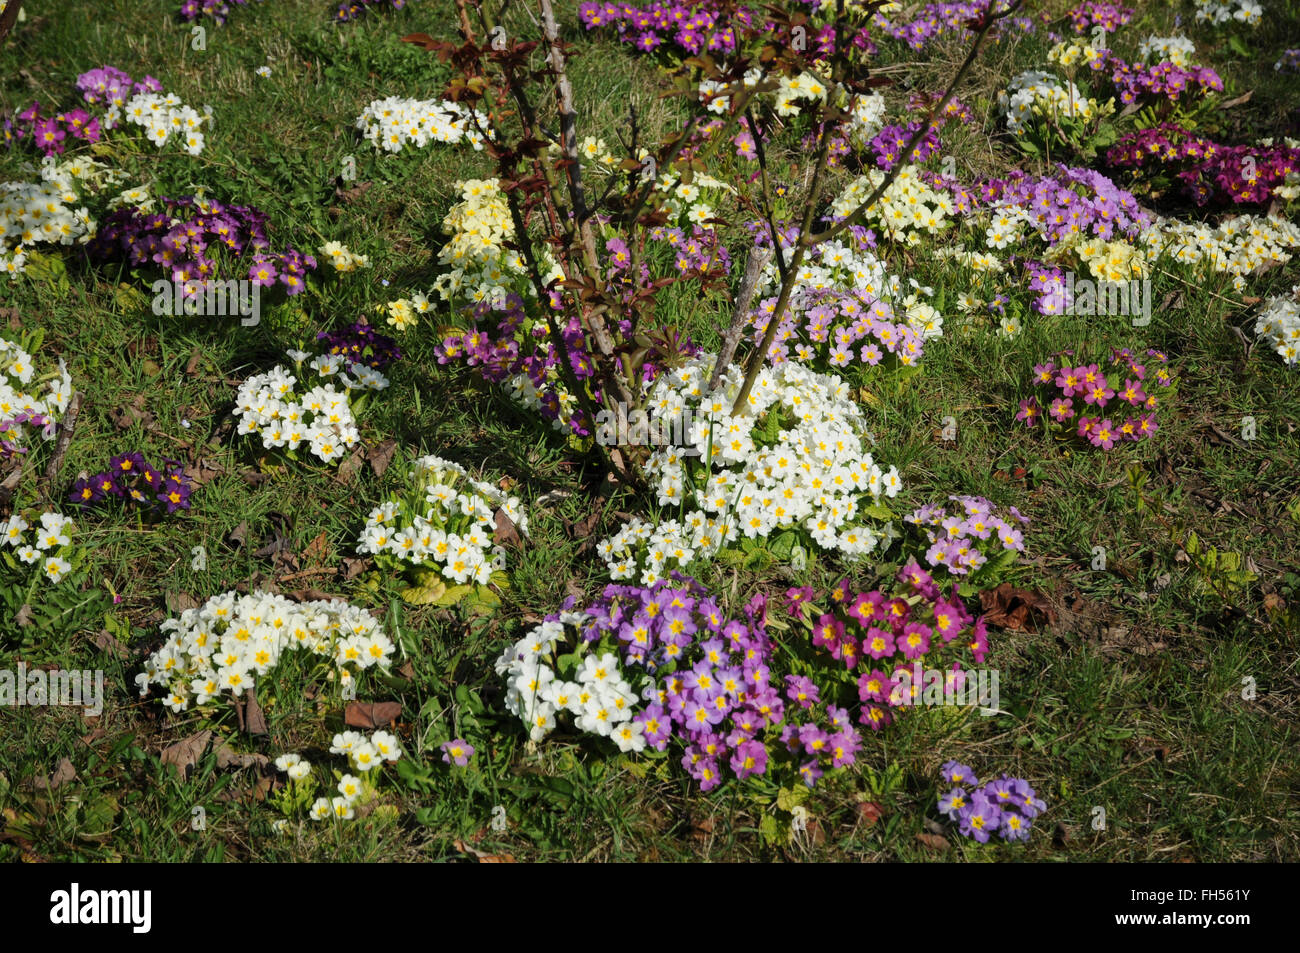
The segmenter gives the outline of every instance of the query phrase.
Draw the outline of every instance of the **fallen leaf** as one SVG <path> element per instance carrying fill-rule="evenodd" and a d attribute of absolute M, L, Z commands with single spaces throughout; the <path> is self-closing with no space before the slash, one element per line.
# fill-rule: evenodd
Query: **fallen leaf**
<path fill-rule="evenodd" d="M 877 802 L 859 802 L 858 807 L 859 816 L 867 829 L 873 826 L 883 817 L 883 809 Z"/>
<path fill-rule="evenodd" d="M 96 647 L 119 658 L 126 658 L 131 654 L 128 648 L 106 629 L 101 629 L 96 638 Z"/>
<path fill-rule="evenodd" d="M 493 854 L 479 850 L 462 839 L 459 838 L 453 841 L 453 847 L 457 850 L 474 858 L 480 863 L 517 863 L 511 854 Z"/>
<path fill-rule="evenodd" d="M 916 836 L 916 840 L 929 849 L 941 852 L 947 851 L 950 846 L 949 842 L 945 837 L 935 834 L 920 832 Z"/>
<path fill-rule="evenodd" d="M 195 347 L 192 352 L 185 368 L 185 372 L 187 376 L 191 376 L 195 375 L 202 360 L 202 353 L 199 348 Z"/>
<path fill-rule="evenodd" d="M 321 564 L 327 561 L 330 551 L 327 532 L 323 531 L 303 549 L 302 555 L 305 560 L 311 563 Z"/>
<path fill-rule="evenodd" d="M 219 464 L 201 458 L 197 463 L 185 467 L 183 473 L 195 488 L 203 486 L 217 476 L 226 472 Z"/>
<path fill-rule="evenodd" d="M 1044 596 L 1038 593 L 1016 588 L 1009 583 L 1002 583 L 992 591 L 986 590 L 979 595 L 987 623 L 1014 631 L 1040 632 L 1043 622 L 1056 623 L 1056 612 Z"/>
<path fill-rule="evenodd" d="M 346 706 L 344 717 L 345 724 L 351 727 L 366 729 L 380 728 L 392 723 L 401 715 L 402 707 L 399 702 L 378 702 L 374 703 L 352 702 Z"/>
<path fill-rule="evenodd" d="M 231 748 L 223 741 L 216 753 L 217 767 L 223 769 L 231 767 L 242 769 L 256 766 L 260 767 L 270 765 L 270 759 L 265 755 L 254 753 L 238 753 Z"/>
<path fill-rule="evenodd" d="M 227 542 L 233 547 L 237 549 L 244 547 L 247 541 L 248 525 L 247 521 L 241 521 L 226 537 Z"/>
<path fill-rule="evenodd" d="M 244 711 L 245 729 L 250 736 L 265 735 L 269 733 L 264 714 L 256 698 L 255 689 L 248 689 L 245 694 Z"/>
<path fill-rule="evenodd" d="M 352 203 L 368 192 L 373 184 L 371 181 L 363 181 L 347 189 L 336 187 L 335 193 L 338 199 L 348 204 Z"/>
<path fill-rule="evenodd" d="M 1218 108 L 1224 110 L 1247 103 L 1251 98 L 1254 90 L 1250 90 L 1240 96 L 1234 98 L 1220 104 Z"/>
<path fill-rule="evenodd" d="M 347 581 L 357 577 L 366 570 L 371 561 L 367 558 L 344 557 L 342 561 L 343 565 L 343 580 Z"/>
<path fill-rule="evenodd" d="M 199 608 L 201 604 L 196 598 L 186 592 L 175 592 L 167 591 L 164 597 L 164 603 L 171 612 L 178 614 L 192 608 Z"/>
<path fill-rule="evenodd" d="M 344 485 L 350 484 L 360 470 L 365 460 L 362 446 L 358 444 L 340 464 L 333 478 L 337 482 Z"/>
<path fill-rule="evenodd" d="M 503 509 L 497 509 L 495 513 L 495 526 L 493 538 L 494 543 L 502 545 L 508 545 L 518 548 L 522 548 L 522 542 L 516 525 L 510 518 Z"/>
<path fill-rule="evenodd" d="M 365 457 L 376 477 L 382 477 L 394 458 L 397 447 L 397 440 L 389 437 L 366 453 Z"/>
<path fill-rule="evenodd" d="M 182 782 L 186 779 L 189 769 L 195 765 L 206 750 L 212 737 L 211 730 L 202 730 L 162 750 L 160 757 L 161 763 L 175 765 Z"/>
<path fill-rule="evenodd" d="M 43 776 L 35 777 L 32 782 L 33 789 L 46 790 L 52 791 L 64 784 L 75 780 L 77 776 L 75 769 L 69 759 L 65 757 L 60 760 L 53 775 L 49 777 Z"/>
<path fill-rule="evenodd" d="M 119 429 L 128 430 L 138 423 L 145 429 L 152 428 L 156 419 L 154 414 L 146 408 L 147 396 L 141 393 L 133 400 L 131 404 L 110 413 L 110 419 Z"/>
<path fill-rule="evenodd" d="M 21 627 L 27 627 L 33 625 L 33 610 L 31 605 L 25 603 L 20 608 L 13 618 L 14 623 Z"/>

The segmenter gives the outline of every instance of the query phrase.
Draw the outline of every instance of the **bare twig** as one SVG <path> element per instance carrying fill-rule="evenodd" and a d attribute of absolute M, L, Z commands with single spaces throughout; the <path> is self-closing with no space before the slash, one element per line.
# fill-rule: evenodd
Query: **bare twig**
<path fill-rule="evenodd" d="M 52 489 L 56 481 L 61 464 L 70 444 L 84 396 L 80 391 L 73 395 L 63 416 L 58 437 L 52 454 L 47 465 L 45 473 L 45 482 Z"/>
<path fill-rule="evenodd" d="M 772 250 L 758 245 L 751 251 L 748 257 L 744 274 L 735 300 L 731 324 L 725 333 L 715 366 L 708 385 L 708 390 L 712 391 L 717 387 L 722 374 L 733 358 L 741 336 L 748 322 L 748 314 L 762 271 L 772 256 Z"/>

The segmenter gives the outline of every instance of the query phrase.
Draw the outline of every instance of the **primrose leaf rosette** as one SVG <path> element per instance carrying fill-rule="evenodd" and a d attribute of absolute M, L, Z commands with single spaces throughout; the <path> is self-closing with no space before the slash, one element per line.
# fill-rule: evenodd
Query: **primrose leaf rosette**
<path fill-rule="evenodd" d="M 281 595 L 257 591 L 245 595 L 232 591 L 212 597 L 202 607 L 188 609 L 160 625 L 168 639 L 145 663 L 144 671 L 135 678 L 143 698 L 155 684 L 168 694 L 162 701 L 176 713 L 211 702 L 226 694 L 238 697 L 272 673 L 289 652 L 297 651 L 333 670 L 341 686 L 348 686 L 359 672 L 375 667 L 387 669 L 395 647 L 371 612 L 340 600 L 295 601 Z"/>
<path fill-rule="evenodd" d="M 801 543 L 809 541 L 852 562 L 887 546 L 897 534 L 882 498 L 894 497 L 902 487 L 896 468 L 882 469 L 863 445 L 870 438 L 859 406 L 850 399 L 848 385 L 838 376 L 817 373 L 792 360 L 760 372 L 749 396 L 747 414 L 730 414 L 743 380 L 743 371 L 733 364 L 721 377 L 716 391 L 707 389 L 714 358 L 705 354 L 659 376 L 648 390 L 649 434 L 680 433 L 680 444 L 654 448 L 644 470 L 658 505 L 679 515 L 654 523 L 635 518 L 597 546 L 614 580 L 637 579 L 650 586 L 669 572 L 728 550 L 729 544 L 762 540 L 789 529 Z M 604 429 L 596 439 L 619 443 Z"/>

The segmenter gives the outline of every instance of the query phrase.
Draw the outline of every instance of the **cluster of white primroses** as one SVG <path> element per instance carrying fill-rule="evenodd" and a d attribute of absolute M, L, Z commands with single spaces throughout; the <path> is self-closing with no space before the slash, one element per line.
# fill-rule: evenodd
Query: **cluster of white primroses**
<path fill-rule="evenodd" d="M 312 355 L 292 349 L 286 353 L 295 363 L 296 376 L 284 366 L 278 365 L 268 372 L 250 377 L 240 386 L 233 415 L 239 420 L 238 434 L 258 434 L 265 449 L 283 448 L 293 451 L 304 446 L 316 457 L 327 463 L 341 459 L 360 439 L 350 398 L 351 391 L 383 390 L 390 383 L 383 374 L 363 364 L 349 361 L 345 356 L 329 354 Z M 318 379 L 310 389 L 300 390 L 300 377 L 309 371 Z"/>
<path fill-rule="evenodd" d="M 277 770 L 287 775 L 289 782 L 287 789 L 278 798 L 282 810 L 289 815 L 303 808 L 310 819 L 320 821 L 333 817 L 339 820 L 350 820 L 356 818 L 356 810 L 372 801 L 377 794 L 376 770 L 381 764 L 398 762 L 403 753 L 399 740 L 394 734 L 381 730 L 370 736 L 354 731 L 347 731 L 333 735 L 330 754 L 347 755 L 348 771 L 332 771 L 336 795 L 311 798 L 318 789 L 314 766 L 297 753 L 288 753 L 277 758 L 274 763 Z M 284 831 L 288 821 L 288 817 L 273 824 L 277 831 Z"/>
<path fill-rule="evenodd" d="M 102 123 L 104 129 L 111 129 L 119 125 L 120 121 L 143 128 L 149 141 L 159 148 L 166 146 L 169 141 L 177 141 L 189 155 L 202 154 L 205 142 L 202 126 L 212 124 L 213 118 L 210 106 L 202 113 L 184 104 L 177 94 L 144 91 L 135 94 L 121 107 L 112 101 Z"/>
<path fill-rule="evenodd" d="M 1245 214 L 1228 218 L 1217 224 L 1187 223 L 1159 217 L 1154 227 L 1144 230 L 1139 239 L 1150 259 L 1166 254 L 1174 261 L 1201 270 L 1231 274 L 1234 291 L 1243 291 L 1247 286 L 1247 276 L 1290 261 L 1294 250 L 1300 248 L 1300 227 L 1279 215 L 1261 216 Z"/>
<path fill-rule="evenodd" d="M 521 534 L 527 535 L 528 522 L 520 501 L 486 482 L 473 480 L 462 466 L 430 454 L 415 461 L 408 472 L 406 485 L 400 494 L 371 510 L 357 544 L 358 552 L 375 555 L 381 564 L 389 556 L 405 567 L 434 569 L 453 583 L 487 585 L 494 570 L 502 567 L 503 550 L 494 550 L 495 513 L 498 508 L 515 524 Z"/>
<path fill-rule="evenodd" d="M 145 661 L 144 671 L 134 679 L 144 697 L 155 684 L 167 692 L 163 702 L 174 712 L 209 703 L 225 694 L 239 697 L 275 668 L 288 650 L 303 650 L 329 662 L 336 671 L 340 686 L 346 689 L 358 672 L 377 666 L 387 670 L 395 647 L 371 612 L 340 600 L 295 601 L 279 594 L 255 591 L 245 595 L 230 590 L 161 623 L 167 641 Z"/>
<path fill-rule="evenodd" d="M 60 416 L 65 412 L 73 394 L 72 380 L 63 358 L 59 359 L 57 369 L 37 376 L 34 357 L 19 344 L 0 337 L 0 456 L 22 449 L 26 429 L 39 430 L 45 440 L 52 439 Z"/>
<path fill-rule="evenodd" d="M 495 671 L 506 680 L 505 707 L 528 726 L 530 740 L 540 741 L 555 728 L 558 713 L 569 712 L 580 730 L 610 738 L 624 752 L 644 750 L 645 745 L 642 726 L 631 721 L 641 700 L 624 676 L 617 658 L 611 653 L 585 655 L 570 681 L 559 678 L 548 662 L 565 633 L 565 625 L 582 626 L 590 617 L 584 613 L 561 612 L 558 620 L 543 622 L 503 653 L 495 664 Z"/>
<path fill-rule="evenodd" d="M 1256 320 L 1255 333 L 1268 343 L 1289 367 L 1300 366 L 1300 284 L 1293 287 L 1290 295 L 1278 296 L 1267 300 Z"/>
<path fill-rule="evenodd" d="M 1139 52 L 1143 59 L 1150 61 L 1153 53 L 1157 62 L 1170 62 L 1177 66 L 1184 67 L 1191 65 L 1195 47 L 1192 40 L 1184 36 L 1175 36 L 1163 37 L 1152 35 L 1139 44 Z"/>
<path fill-rule="evenodd" d="M 534 292 L 523 254 L 509 246 L 515 241 L 515 231 L 506 200 L 497 178 L 483 180 L 473 179 L 456 182 L 453 187 L 461 193 L 461 200 L 451 207 L 443 221 L 443 231 L 450 237 L 439 253 L 439 264 L 447 269 L 435 281 L 432 292 L 443 300 L 464 303 L 485 303 L 502 307 L 510 293 L 533 298 Z M 548 252 L 543 252 L 543 286 L 564 276 Z M 408 326 L 390 317 L 390 322 L 402 328 Z"/>
<path fill-rule="evenodd" d="M 20 514 L 16 512 L 0 525 L 0 530 L 3 534 L 0 545 L 11 550 L 18 561 L 29 566 L 36 566 L 50 583 L 57 584 L 62 581 L 72 572 L 74 560 L 78 552 L 72 541 L 75 526 L 73 520 L 51 509 L 42 513 L 35 524 L 31 524 Z M 6 559 L 12 558 L 6 552 Z"/>
<path fill-rule="evenodd" d="M 1017 135 L 1022 134 L 1035 117 L 1091 119 L 1105 108 L 1095 100 L 1084 96 L 1074 83 L 1067 81 L 1063 84 L 1057 77 L 1047 72 L 1031 70 L 1021 73 L 1012 79 L 1006 90 L 999 94 L 999 105 L 1005 114 L 1008 130 Z"/>
<path fill-rule="evenodd" d="M 336 272 L 345 273 L 372 267 L 368 256 L 352 252 L 347 246 L 336 241 L 331 241 L 320 247 L 319 252 L 329 260 Z"/>
<path fill-rule="evenodd" d="M 790 528 L 851 562 L 878 549 L 895 535 L 893 526 L 870 514 L 882 497 L 894 497 L 902 487 L 896 467 L 882 470 L 864 448 L 865 420 L 840 377 L 820 374 L 792 361 L 761 371 L 747 400 L 748 412 L 733 417 L 730 412 L 743 383 L 743 370 L 733 364 L 721 377 L 716 391 L 707 386 L 714 358 L 704 354 L 660 376 L 649 389 L 647 410 L 658 431 L 682 433 L 682 444 L 655 448 L 644 469 L 659 505 L 682 515 L 656 524 L 634 518 L 597 548 L 614 580 L 633 579 L 650 586 L 674 569 L 684 570 L 695 560 L 709 557 L 741 538 L 756 539 Z"/>
<path fill-rule="evenodd" d="M 484 115 L 453 101 L 411 99 L 394 96 L 370 102 L 354 124 L 365 138 L 386 151 L 396 153 L 408 145 L 421 149 L 432 142 L 448 144 L 467 142 L 476 150 L 483 150 L 484 142 L 476 121 L 485 128 L 487 120 Z"/>
<path fill-rule="evenodd" d="M 1263 6 L 1254 0 L 1193 0 L 1196 7 L 1195 19 L 1198 23 L 1205 22 L 1215 26 L 1238 21 L 1255 27 L 1262 21 Z"/>
<path fill-rule="evenodd" d="M 37 244 L 68 245 L 87 242 L 94 234 L 96 225 L 87 208 L 78 204 L 84 191 L 117 181 L 103 164 L 91 159 L 76 159 L 57 164 L 51 156 L 40 165 L 38 182 L 0 182 L 0 272 L 12 278 L 24 271 L 30 250 Z"/>
<path fill-rule="evenodd" d="M 911 245 L 918 245 L 925 235 L 933 236 L 949 227 L 954 208 L 951 196 L 946 190 L 933 188 L 921 179 L 915 166 L 907 165 L 900 170 L 896 178 L 879 198 L 864 212 L 867 222 L 877 224 L 889 239 Z M 832 203 L 832 216 L 838 220 L 850 215 L 883 181 L 887 173 L 877 169 L 854 180 Z"/>

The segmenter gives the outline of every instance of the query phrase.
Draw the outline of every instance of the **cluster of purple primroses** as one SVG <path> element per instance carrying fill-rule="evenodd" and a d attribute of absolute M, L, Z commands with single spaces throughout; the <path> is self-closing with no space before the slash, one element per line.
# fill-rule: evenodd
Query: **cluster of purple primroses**
<path fill-rule="evenodd" d="M 1030 522 L 1015 506 L 1008 507 L 1007 518 L 1001 517 L 993 503 L 983 497 L 966 495 L 951 495 L 948 500 L 957 506 L 950 508 L 944 504 L 926 504 L 913 511 L 904 521 L 920 528 L 927 536 L 929 546 L 924 555 L 927 564 L 936 569 L 943 569 L 954 575 L 965 575 L 984 566 L 993 554 L 1007 551 L 1024 552 L 1023 528 Z"/>
<path fill-rule="evenodd" d="M 267 216 L 258 209 L 194 197 L 161 198 L 165 212 L 147 213 L 137 208 L 119 208 L 109 215 L 88 247 L 88 254 L 97 261 L 127 260 L 132 266 L 155 265 L 171 280 L 185 285 L 187 296 L 201 292 L 204 282 L 220 278 L 218 254 L 236 256 L 252 253 L 246 276 L 257 286 L 267 288 L 280 284 L 291 297 L 304 291 L 306 273 L 318 267 L 315 258 L 289 247 L 282 253 L 271 252 L 266 230 Z"/>
<path fill-rule="evenodd" d="M 11 118 L 5 118 L 2 128 L 6 144 L 10 145 L 30 138 L 37 149 L 47 156 L 62 155 L 70 139 L 90 143 L 98 142 L 102 135 L 99 120 L 80 108 L 49 115 L 42 115 L 38 101 Z"/>
<path fill-rule="evenodd" d="M 881 14 L 876 14 L 874 21 L 892 38 L 904 42 L 914 50 L 920 50 L 928 43 L 948 33 L 953 33 L 964 40 L 988 12 L 997 13 L 1011 5 L 1005 0 L 971 0 L 971 2 L 929 3 L 915 12 L 911 20 L 892 20 Z M 1035 24 L 1030 17 L 1010 17 L 997 21 L 989 35 L 996 39 L 1009 30 L 1017 32 L 1034 32 Z"/>
<path fill-rule="evenodd" d="M 1300 150 L 1281 144 L 1266 146 L 1226 146 L 1199 136 L 1174 123 L 1165 123 L 1125 135 L 1107 153 L 1107 162 L 1116 168 L 1143 169 L 1155 164 L 1161 172 L 1181 167 L 1176 176 L 1183 184 L 1184 190 L 1198 205 L 1234 203 L 1264 205 L 1272 201 L 1274 189 L 1285 183 L 1288 174 L 1300 168 Z"/>
<path fill-rule="evenodd" d="M 765 40 L 784 35 L 784 30 L 757 11 L 741 5 L 725 12 L 708 0 L 683 3 L 652 2 L 641 6 L 626 3 L 586 2 L 579 5 L 579 21 L 589 30 L 614 29 L 621 41 L 643 53 L 664 52 L 680 56 L 691 56 L 706 52 L 725 56 L 736 53 L 746 40 L 756 38 Z M 829 53 L 834 37 L 834 25 L 827 23 L 816 29 L 808 39 L 808 53 Z M 871 54 L 876 51 L 865 29 L 858 29 L 851 40 L 854 46 Z"/>
<path fill-rule="evenodd" d="M 773 645 L 766 629 L 766 596 L 758 595 L 743 608 L 744 621 L 729 618 L 718 601 L 694 579 L 677 574 L 650 587 L 610 584 L 597 603 L 583 611 L 591 618 L 579 628 L 579 636 L 598 652 L 616 651 L 626 677 L 650 702 L 634 716 L 648 747 L 664 752 L 671 744 L 682 748 L 681 766 L 706 792 L 721 784 L 725 764 L 738 779 L 771 774 L 774 767 L 790 767 L 811 788 L 827 769 L 852 765 L 862 743 L 846 709 L 822 701 L 818 686 L 807 676 L 772 672 Z"/>
<path fill-rule="evenodd" d="M 1068 426 L 1081 409 L 1095 411 L 1095 415 L 1078 416 L 1076 435 L 1094 446 L 1108 451 L 1121 442 L 1136 442 L 1153 435 L 1159 428 L 1156 413 L 1158 399 L 1154 389 L 1148 390 L 1151 384 L 1164 388 L 1173 385 L 1173 376 L 1165 365 L 1168 359 L 1163 352 L 1153 349 L 1146 350 L 1146 358 L 1160 363 L 1148 379 L 1147 367 L 1131 349 L 1112 349 L 1108 367 L 1103 369 L 1100 364 L 1058 364 L 1053 359 L 1034 367 L 1035 382 L 1050 395 L 1046 411 L 1036 396 L 1021 400 L 1016 418 L 1030 428 L 1039 424 Z M 1115 408 L 1130 408 L 1141 413 L 1120 419 L 1115 413 Z M 1081 398 L 1085 408 L 1075 408 L 1075 398 Z M 1109 417 L 1102 414 L 1107 406 L 1112 406 Z M 1070 357 L 1073 353 L 1067 351 L 1056 357 Z"/>
<path fill-rule="evenodd" d="M 192 485 L 179 461 L 164 459 L 161 469 L 151 466 L 140 452 L 133 452 L 112 457 L 108 469 L 89 478 L 76 480 L 69 495 L 69 500 L 86 508 L 102 505 L 114 499 L 122 500 L 135 506 L 157 510 L 164 506 L 168 514 L 189 509 Z"/>
<path fill-rule="evenodd" d="M 1122 103 L 1127 105 L 1146 99 L 1165 99 L 1173 103 L 1186 94 L 1199 96 L 1209 92 L 1223 92 L 1224 82 L 1214 69 L 1204 66 L 1180 66 L 1171 62 L 1163 62 L 1152 65 L 1126 63 L 1112 53 L 1095 61 L 1092 68 L 1096 69 L 1104 62 L 1109 71 L 1109 75 Z"/>
<path fill-rule="evenodd" d="M 1046 810 L 1046 806 L 1026 780 L 1005 775 L 981 785 L 972 768 L 955 761 L 947 761 L 941 768 L 941 776 L 945 783 L 955 786 L 938 800 L 938 810 L 958 825 L 960 834 L 986 844 L 995 832 L 1005 841 L 1028 840 L 1033 820 Z"/>
<path fill-rule="evenodd" d="M 1112 3 L 1086 0 L 1066 13 L 1077 32 L 1090 34 L 1096 26 L 1108 33 L 1116 31 L 1119 27 L 1128 23 L 1134 15 L 1135 10 Z"/>
<path fill-rule="evenodd" d="M 136 82 L 128 73 L 111 66 L 103 66 L 78 75 L 76 87 L 87 104 L 103 107 L 107 110 L 124 107 L 133 96 L 140 94 L 162 92 L 162 83 L 149 75 Z"/>
<path fill-rule="evenodd" d="M 982 664 L 989 650 L 987 628 L 983 617 L 976 618 L 965 606 L 955 584 L 946 598 L 929 572 L 913 560 L 900 570 L 896 579 L 908 587 L 905 591 L 889 593 L 881 589 L 854 592 L 846 578 L 828 592 L 828 612 L 817 605 L 817 595 L 810 587 L 792 588 L 784 595 L 788 610 L 797 614 L 811 631 L 811 645 L 838 662 L 822 679 L 829 688 L 844 687 L 857 698 L 857 721 L 877 732 L 891 723 L 897 709 L 921 703 L 921 686 L 912 676 L 915 666 L 945 670 L 944 694 L 950 696 L 962 691 L 968 674 L 945 650 L 950 644 L 970 650 L 976 664 Z M 810 681 L 800 689 L 815 692 Z M 836 698 L 831 701 L 844 701 L 850 708 L 853 700 Z M 823 700 L 814 693 L 811 703 Z"/>
<path fill-rule="evenodd" d="M 776 338 L 792 342 L 773 346 L 777 356 L 788 356 L 791 347 L 800 361 L 837 368 L 858 362 L 873 367 L 883 364 L 888 368 L 917 365 L 924 355 L 924 339 L 889 303 L 860 290 L 809 292 L 804 308 L 787 308 Z M 763 299 L 753 317 L 755 340 L 761 340 L 777 298 Z"/>
<path fill-rule="evenodd" d="M 320 331 L 315 338 L 324 344 L 329 354 L 344 356 L 350 365 L 359 364 L 379 371 L 403 356 L 394 339 L 378 332 L 371 326 L 363 321 L 358 321 L 343 329 L 332 331 Z"/>

